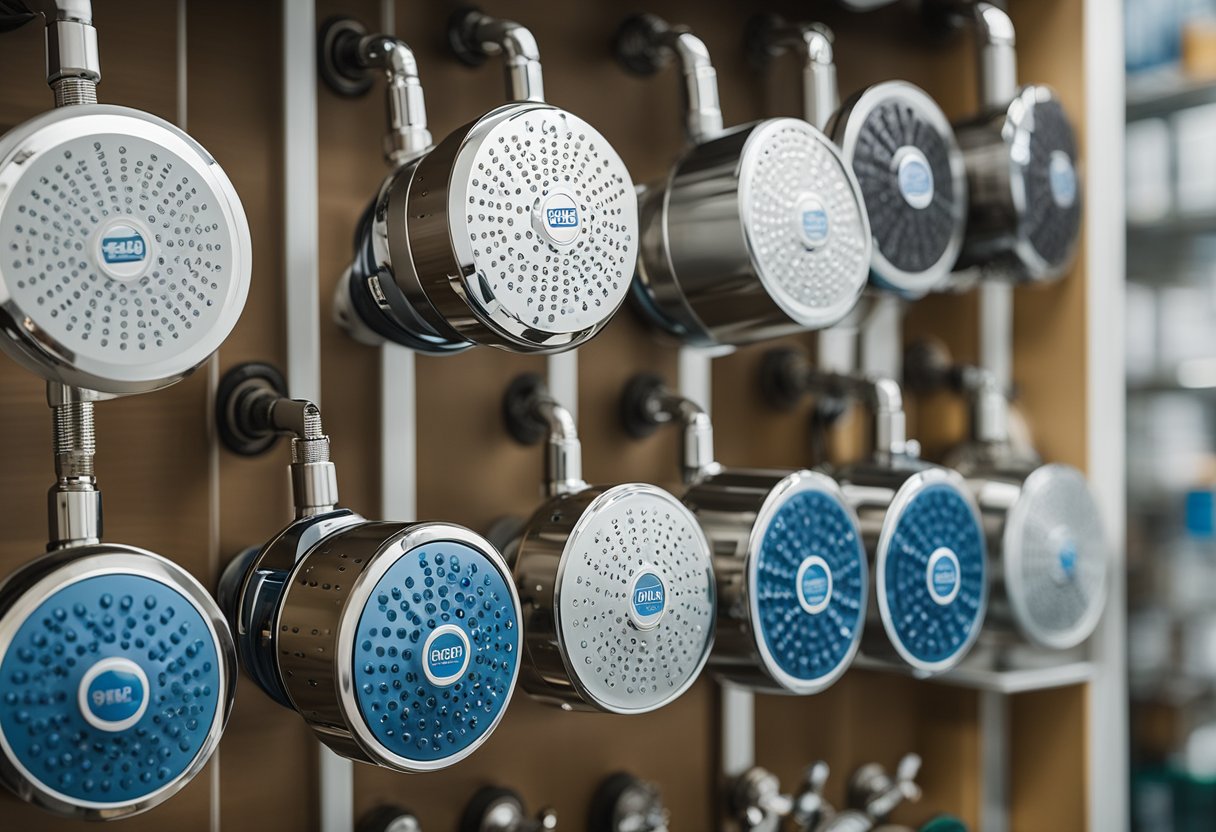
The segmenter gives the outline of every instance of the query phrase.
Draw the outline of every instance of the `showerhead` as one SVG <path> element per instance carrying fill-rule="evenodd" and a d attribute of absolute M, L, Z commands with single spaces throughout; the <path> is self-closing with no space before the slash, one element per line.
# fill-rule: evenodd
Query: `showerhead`
<path fill-rule="evenodd" d="M 635 265 L 638 240 L 636 197 L 628 170 L 602 135 L 580 118 L 541 100 L 539 61 L 533 59 L 518 73 L 519 99 L 459 128 L 432 149 L 419 149 L 388 178 L 359 228 L 354 265 L 338 287 L 338 319 L 357 337 L 370 342 L 387 339 L 427 353 L 453 353 L 479 343 L 526 354 L 559 352 L 586 342 L 605 326 L 626 296 Z M 504 47 L 535 43 L 522 27 L 479 15 L 476 30 L 502 39 Z M 420 91 L 416 110 L 422 122 Z"/>
<path fill-rule="evenodd" d="M 236 658 L 229 630 L 206 591 L 186 571 L 156 554 L 126 546 L 98 545 L 68 549 L 42 557 L 10 576 L 0 587 L 0 759 L 0 779 L 19 796 L 60 814 L 90 820 L 111 820 L 146 811 L 174 795 L 202 769 L 217 746 L 231 707 L 236 678 Z"/>
<path fill-rule="evenodd" d="M 29 3 L 29 7 L 46 16 L 48 83 L 54 88 L 58 108 L 15 127 L 0 139 L 0 349 L 48 381 L 110 395 L 146 392 L 170 385 L 203 363 L 230 333 L 244 305 L 251 276 L 250 235 L 244 211 L 234 189 L 215 159 L 191 137 L 162 119 L 128 108 L 96 104 L 96 86 L 100 78 L 96 33 L 88 0 Z"/>
<path fill-rule="evenodd" d="M 529 663 L 522 682 L 530 694 L 566 705 L 632 715 L 649 712 L 672 702 L 691 686 L 705 665 L 714 638 L 715 588 L 708 544 L 692 513 L 670 493 L 651 485 L 632 483 L 604 489 L 594 488 L 550 500 L 535 513 L 514 548 L 516 581 L 529 616 L 525 636 Z M 560 680 L 553 675 L 554 666 L 561 668 Z"/>
<path fill-rule="evenodd" d="M 874 239 L 870 278 L 880 287 L 914 299 L 940 285 L 956 263 L 963 242 L 968 200 L 964 161 L 951 125 L 937 103 L 919 88 L 903 82 L 885 82 L 863 90 L 845 103 L 828 129 L 857 178 L 863 194 Z"/>
<path fill-rule="evenodd" d="M 686 91 L 686 124 L 691 143 L 665 180 L 641 192 L 642 247 L 635 290 L 641 310 L 668 333 L 695 345 L 743 344 L 838 323 L 855 304 L 865 283 L 870 257 L 870 228 L 857 182 L 830 139 L 813 126 L 799 119 L 770 119 L 723 131 L 714 71 L 704 44 L 684 27 L 671 26 L 650 16 L 628 18 L 617 37 L 617 59 L 627 70 L 656 67 L 665 53 L 679 57 Z"/>
<path fill-rule="evenodd" d="M 922 674 L 938 673 L 957 665 L 970 649 L 980 632 L 987 607 L 988 592 L 987 553 L 979 511 L 961 476 L 942 468 L 928 468 L 909 477 L 896 493 L 886 512 L 875 553 L 876 592 L 882 624 L 891 646 L 910 667 Z"/>

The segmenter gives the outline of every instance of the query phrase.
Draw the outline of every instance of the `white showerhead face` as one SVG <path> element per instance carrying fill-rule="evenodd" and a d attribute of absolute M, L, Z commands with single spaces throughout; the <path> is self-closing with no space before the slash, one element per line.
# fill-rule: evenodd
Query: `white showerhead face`
<path fill-rule="evenodd" d="M 645 713 L 674 701 L 696 680 L 708 657 L 714 633 L 715 589 L 709 545 L 694 516 L 681 502 L 664 490 L 646 484 L 627 484 L 608 489 L 590 504 L 574 528 L 563 553 L 556 587 L 557 628 L 567 666 L 583 695 L 603 710 L 619 713 Z"/>
<path fill-rule="evenodd" d="M 6 330 L 0 348 L 48 380 L 109 394 L 143 393 L 173 384 L 205 361 L 230 333 L 243 307 L 251 278 L 251 242 L 244 211 L 233 187 L 217 163 L 194 140 L 167 122 L 136 110 L 106 105 L 79 105 L 55 110 L 21 125 L 0 138 L 0 322 Z"/>
<path fill-rule="evenodd" d="M 829 138 L 800 119 L 782 118 L 768 120 L 754 131 L 739 162 L 740 209 L 744 224 L 743 232 L 760 278 L 775 302 L 794 320 L 810 330 L 838 323 L 855 304 L 867 281 L 871 252 L 870 226 L 855 177 Z"/>
<path fill-rule="evenodd" d="M 620 157 L 599 132 L 577 116 L 550 105 L 531 103 L 504 107 L 486 117 L 470 131 L 456 160 L 449 201 L 450 234 L 461 264 L 467 297 L 488 323 L 521 338 L 531 329 L 545 336 L 564 335 L 601 328 L 625 299 L 634 271 L 638 247 L 637 201 L 632 180 Z"/>

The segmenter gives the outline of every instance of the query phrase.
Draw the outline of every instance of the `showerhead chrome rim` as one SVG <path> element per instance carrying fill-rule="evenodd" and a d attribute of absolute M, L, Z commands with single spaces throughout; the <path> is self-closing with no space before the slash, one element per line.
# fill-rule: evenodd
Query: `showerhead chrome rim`
<path fill-rule="evenodd" d="M 871 257 L 872 233 L 857 179 L 834 143 L 818 129 L 800 119 L 778 118 L 761 122 L 751 132 L 738 163 L 738 198 L 744 240 L 756 273 L 772 300 L 793 321 L 809 331 L 836 324 L 852 310 L 866 285 Z M 799 289 L 805 289 L 807 282 L 816 281 L 829 266 L 837 267 L 836 285 L 828 287 L 830 298 L 807 302 L 774 273 L 774 259 L 788 263 L 788 259 L 769 254 L 756 214 L 756 201 L 767 193 L 773 198 L 783 193 L 782 201 L 791 201 L 789 214 L 769 224 L 773 229 L 791 224 L 795 228 L 775 230 L 773 234 L 787 242 L 797 237 L 807 259 L 799 271 Z M 825 154 L 823 174 L 796 194 L 787 194 L 791 184 L 784 176 L 774 188 L 764 189 L 757 180 L 759 160 L 773 134 L 792 130 L 810 147 Z M 821 218 L 808 229 L 807 217 L 813 215 Z M 811 177 L 809 168 L 801 175 Z"/>
<path fill-rule="evenodd" d="M 215 201 L 211 209 L 215 231 L 224 233 L 226 265 L 215 264 L 225 282 L 213 281 L 217 298 L 188 297 L 183 288 L 172 300 L 200 321 L 200 334 L 183 348 L 153 346 L 161 354 L 152 359 L 122 361 L 84 352 L 66 342 L 80 337 L 35 304 L 23 306 L 18 296 L 30 292 L 20 287 L 12 259 L 18 239 L 6 239 L 0 255 L 0 321 L 7 337 L 0 339 L 0 347 L 29 369 L 52 381 L 115 395 L 144 392 L 174 384 L 204 362 L 218 348 L 236 324 L 248 294 L 252 265 L 250 235 L 245 213 L 234 188 L 214 158 L 193 139 L 166 121 L 137 110 L 109 105 L 80 105 L 51 111 L 22 124 L 0 138 L 0 224 L 15 213 L 14 201 L 28 197 L 26 176 L 40 176 L 33 167 L 68 143 L 115 137 L 153 147 L 185 165 L 187 174 L 208 190 L 200 199 Z M 140 256 L 150 261 L 165 255 L 175 242 L 194 233 L 192 229 L 173 228 L 164 246 L 142 218 L 120 213 L 104 224 L 108 227 L 120 216 L 120 230 L 132 240 L 145 239 Z M 136 274 L 133 281 L 125 264 L 109 268 L 105 277 L 84 276 L 71 299 L 71 314 L 88 315 L 91 327 L 93 310 L 81 289 L 140 281 L 148 291 L 149 273 Z M 146 348 L 145 331 L 162 324 L 139 322 L 131 354 Z M 169 211 L 198 208 L 174 192 Z M 118 311 L 105 314 L 123 318 L 124 334 L 128 312 L 125 294 Z M 118 175 L 130 177 L 126 193 L 133 194 L 140 169 Z M 117 199 L 119 185 L 109 182 L 106 192 Z M 59 196 L 58 181 L 40 185 Z M 84 241 L 77 240 L 76 257 L 84 257 Z M 89 229 L 88 248 L 92 247 L 98 226 Z M 166 182 L 161 197 L 170 201 L 170 184 Z M 178 221 L 166 212 L 156 222 Z M 174 253 L 168 256 L 192 258 L 192 252 Z M 178 262 L 184 273 L 192 271 L 188 262 Z M 63 223 L 82 229 L 79 217 L 75 223 Z M 51 207 L 50 196 L 40 200 Z"/>
<path fill-rule="evenodd" d="M 572 348 L 590 339 L 606 325 L 627 297 L 636 266 L 640 236 L 635 188 L 626 166 L 606 139 L 583 119 L 552 105 L 532 102 L 505 105 L 481 118 L 464 137 L 453 162 L 447 204 L 449 237 L 461 273 L 449 277 L 452 286 L 479 320 L 512 343 L 533 352 L 551 352 Z M 500 146 L 511 156 L 507 161 L 516 169 L 526 163 L 512 154 L 533 153 L 528 179 L 544 177 L 530 143 L 549 131 L 567 131 L 563 137 L 554 132 L 552 141 L 561 143 L 562 163 L 568 165 L 557 178 L 512 194 L 498 194 L 487 212 L 487 177 L 495 176 L 490 166 Z M 479 265 L 494 258 L 472 236 L 484 241 L 506 222 L 519 223 L 502 231 L 507 246 L 518 246 L 511 272 L 525 263 L 542 277 L 551 278 L 551 295 L 538 301 L 524 298 L 524 285 L 511 276 L 478 281 Z M 566 227 L 547 229 L 541 219 L 547 209 L 572 211 L 580 227 L 575 234 Z M 578 162 L 588 163 L 588 151 L 598 158 L 592 177 L 577 179 L 570 169 Z M 550 262 L 554 271 L 582 266 L 581 273 L 563 279 L 549 274 Z M 512 129 L 521 125 L 529 133 L 513 147 Z M 552 291 L 569 296 L 555 313 Z M 594 279 L 599 287 L 577 284 Z M 580 290 L 595 298 L 572 296 Z"/>
<path fill-rule="evenodd" d="M 22 798 L 62 815 L 91 820 L 109 820 L 138 814 L 155 807 L 181 790 L 205 767 L 218 746 L 234 700 L 237 669 L 236 648 L 223 614 L 207 592 L 188 572 L 162 556 L 133 547 L 109 544 L 103 544 L 61 551 L 45 557 L 54 560 L 50 563 L 34 562 L 8 579 L 0 588 L 0 598 L 4 597 L 10 582 L 28 570 L 46 571 L 23 590 L 15 600 L 0 616 L 0 658 L 6 655 L 20 627 L 53 593 L 85 580 L 110 575 L 135 575 L 168 586 L 193 607 L 207 627 L 219 659 L 217 705 L 207 737 L 188 766 L 174 779 L 137 801 L 99 802 L 79 800 L 50 787 L 35 776 L 18 760 L 4 732 L 0 730 L 0 773 L 8 783 L 21 785 L 15 789 Z"/>
<path fill-rule="evenodd" d="M 947 671 L 956 666 L 967 656 L 982 631 L 989 598 L 989 577 L 986 566 L 987 554 L 980 510 L 963 477 L 953 470 L 933 467 L 914 474 L 906 480 L 896 493 L 885 515 L 877 546 L 874 569 L 876 592 L 881 622 L 890 642 L 902 660 L 918 674 L 933 675 Z M 972 518 L 986 572 L 981 587 L 981 597 L 966 638 L 948 657 L 938 661 L 928 661 L 914 655 L 900 637 L 887 596 L 886 566 L 892 539 L 905 510 L 922 491 L 934 485 L 947 485 L 967 506 Z"/>

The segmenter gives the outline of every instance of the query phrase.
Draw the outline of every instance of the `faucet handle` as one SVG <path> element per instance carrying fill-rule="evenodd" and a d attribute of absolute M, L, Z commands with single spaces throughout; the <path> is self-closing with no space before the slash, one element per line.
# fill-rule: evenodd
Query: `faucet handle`
<path fill-rule="evenodd" d="M 791 816 L 796 828 L 802 832 L 814 832 L 820 824 L 835 814 L 834 808 L 824 799 L 823 792 L 830 773 L 829 765 L 823 761 L 818 761 L 807 767 L 804 773 L 802 787 L 793 800 L 793 808 Z"/>
<path fill-rule="evenodd" d="M 862 809 L 877 821 L 885 820 L 903 801 L 914 802 L 920 799 L 922 791 L 915 781 L 923 762 L 918 754 L 909 753 L 900 760 L 892 777 L 881 764 L 873 763 L 860 767 L 851 780 L 849 789 L 851 806 Z"/>
<path fill-rule="evenodd" d="M 777 832 L 783 819 L 793 812 L 795 803 L 792 797 L 781 792 L 780 783 L 776 775 L 763 768 L 756 766 L 747 770 L 735 780 L 731 793 L 731 806 L 737 821 L 746 832 Z"/>

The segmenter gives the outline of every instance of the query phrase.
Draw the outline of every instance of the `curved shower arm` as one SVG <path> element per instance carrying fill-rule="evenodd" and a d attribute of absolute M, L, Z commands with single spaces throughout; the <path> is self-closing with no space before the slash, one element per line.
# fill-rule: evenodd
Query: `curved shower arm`
<path fill-rule="evenodd" d="M 978 66 L 978 81 L 981 105 L 986 108 L 1005 108 L 1017 95 L 1018 88 L 1015 32 L 1011 18 L 1003 9 L 989 2 L 976 2 L 973 8 L 971 17 L 975 31 Z"/>
<path fill-rule="evenodd" d="M 453 26 L 453 38 L 459 42 L 459 50 L 477 58 L 502 55 L 508 96 L 513 101 L 544 102 L 544 86 L 538 44 L 530 30 L 515 21 L 493 17 L 473 8 L 464 13 Z"/>
<path fill-rule="evenodd" d="M 583 480 L 581 446 L 574 418 L 570 411 L 553 397 L 543 379 L 535 374 L 525 374 L 516 378 L 508 387 L 502 402 L 505 425 L 513 437 L 522 444 L 533 445 L 545 439 L 545 490 L 550 497 L 575 493 L 586 489 L 587 483 Z"/>
<path fill-rule="evenodd" d="M 645 75 L 653 74 L 666 65 L 673 57 L 679 61 L 684 83 L 685 127 L 688 139 L 693 143 L 703 142 L 721 134 L 724 130 L 716 71 L 713 66 L 705 43 L 685 26 L 674 26 L 654 14 L 640 14 L 626 19 L 618 30 L 614 50 L 618 60 L 628 71 Z"/>
<path fill-rule="evenodd" d="M 680 450 L 680 469 L 685 484 L 692 484 L 721 470 L 721 466 L 715 459 L 713 426 L 711 418 L 702 405 L 671 390 L 659 377 L 644 373 L 633 377 L 627 384 L 621 398 L 621 415 L 625 430 L 636 438 L 644 438 L 661 425 L 678 424 L 682 429 L 682 440 Z"/>
<path fill-rule="evenodd" d="M 311 401 L 287 398 L 264 377 L 253 377 L 228 391 L 220 405 L 221 417 L 226 421 L 228 432 L 253 440 L 275 435 L 291 436 L 291 478 L 296 517 L 300 519 L 333 511 L 339 502 L 336 468 L 331 459 L 330 439 L 324 432 L 319 406 Z"/>
<path fill-rule="evenodd" d="M 826 26 L 819 23 L 791 23 L 777 15 L 763 15 L 751 28 L 749 38 L 755 41 L 747 45 L 751 53 L 764 62 L 788 53 L 801 57 L 803 78 L 803 115 L 805 120 L 823 130 L 839 107 L 839 92 L 833 47 L 834 33 Z"/>
<path fill-rule="evenodd" d="M 385 76 L 385 98 L 387 130 L 384 140 L 384 156 L 391 165 L 398 167 L 430 149 L 433 141 L 428 126 L 424 95 L 420 80 L 417 60 L 410 46 L 399 38 L 385 34 L 364 34 L 361 26 L 351 25 L 337 35 L 333 43 L 333 62 L 340 72 L 355 78 L 369 70 L 382 70 Z"/>

